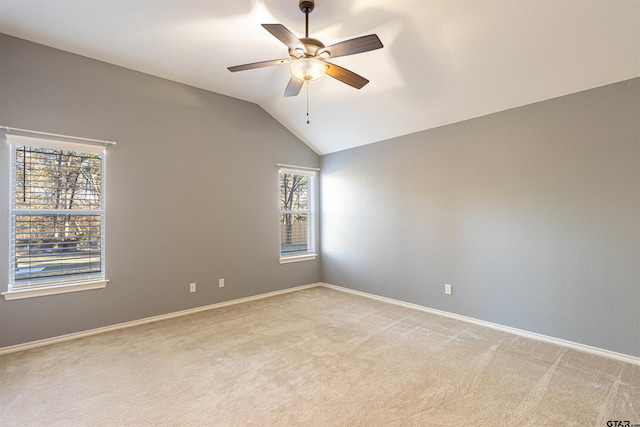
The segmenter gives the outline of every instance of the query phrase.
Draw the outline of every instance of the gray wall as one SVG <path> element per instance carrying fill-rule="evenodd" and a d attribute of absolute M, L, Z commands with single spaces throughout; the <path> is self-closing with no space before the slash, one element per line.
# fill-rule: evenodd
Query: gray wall
<path fill-rule="evenodd" d="M 618 352 L 640 357 L 640 79 L 636 79 L 366 146 L 324 156 L 322 160 L 321 222 L 323 250 L 323 281 L 350 288 Z M 453 284 L 453 296 L 444 296 L 444 283 Z"/>
<path fill-rule="evenodd" d="M 640 78 L 323 157 L 321 191 L 322 261 L 278 265 L 277 162 L 317 167 L 319 157 L 255 105 L 5 36 L 0 34 L 0 125 L 118 141 L 107 153 L 107 276 L 111 281 L 106 289 L 14 301 L 0 300 L 0 347 L 104 326 L 324 280 L 335 284 L 640 357 L 640 162 Z M 0 144 L 0 242 L 8 239 L 8 181 L 8 146 Z M 0 264 L 0 290 L 6 290 L 7 261 Z M 0 245 L 0 259 L 8 260 L 8 244 Z M 444 296 L 444 282 L 453 284 L 453 296 Z M 188 294 L 188 282 L 198 282 L 198 293 Z M 226 277 L 226 288 L 217 288 L 218 277 Z"/>
<path fill-rule="evenodd" d="M 311 283 L 320 280 L 320 261 L 279 265 L 278 162 L 317 168 L 320 158 L 261 109 L 249 103 L 139 73 L 0 34 L 0 125 L 100 139 L 116 140 L 118 144 L 107 151 L 106 210 L 106 266 L 109 283 L 106 289 L 12 301 L 0 300 L 0 347 L 41 339 Z M 0 290 L 7 290 L 8 268 L 8 146 L 3 142 L 0 147 L 0 243 Z M 196 282 L 199 290 L 192 295 L 188 291 L 189 282 Z M 226 278 L 225 288 L 217 288 L 219 277 Z"/>

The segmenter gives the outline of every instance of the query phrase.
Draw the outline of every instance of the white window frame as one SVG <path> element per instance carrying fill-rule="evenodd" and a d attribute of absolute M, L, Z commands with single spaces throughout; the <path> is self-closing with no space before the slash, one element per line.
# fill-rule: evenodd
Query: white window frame
<path fill-rule="evenodd" d="M 39 135 L 59 136 L 37 132 L 25 131 L 18 134 L 6 134 L 6 139 L 10 147 L 10 165 L 8 169 L 10 174 L 10 188 L 9 245 L 9 277 L 8 291 L 1 293 L 6 300 L 11 300 L 103 288 L 108 284 L 105 274 L 105 198 L 106 158 L 105 145 L 102 141 L 90 140 L 87 143 L 45 138 Z M 100 272 L 75 276 L 71 275 L 64 275 L 41 279 L 22 279 L 15 279 L 16 246 L 15 235 L 16 215 L 35 214 L 63 214 L 72 213 L 78 215 L 83 213 L 100 216 Z M 16 208 L 16 151 L 19 146 L 26 146 L 49 149 L 101 154 L 101 192 L 102 196 L 100 209 L 86 210 L 22 209 Z"/>
<path fill-rule="evenodd" d="M 284 165 L 279 165 L 278 177 L 279 189 L 279 201 L 282 196 L 281 192 L 282 178 L 283 174 L 298 175 L 303 175 L 308 177 L 308 183 L 309 187 L 308 191 L 309 197 L 307 210 L 301 211 L 286 211 L 279 208 L 279 218 L 286 213 L 301 213 L 307 215 L 307 236 L 306 251 L 287 253 L 282 253 L 282 230 L 279 228 L 280 240 L 280 254 L 279 263 L 282 264 L 304 261 L 313 260 L 317 258 L 316 245 L 316 209 L 317 187 L 317 175 L 318 169 Z"/>

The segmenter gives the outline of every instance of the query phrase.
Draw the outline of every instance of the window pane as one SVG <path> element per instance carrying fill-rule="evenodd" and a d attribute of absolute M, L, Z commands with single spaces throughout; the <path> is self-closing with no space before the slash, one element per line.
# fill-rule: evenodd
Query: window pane
<path fill-rule="evenodd" d="M 15 236 L 15 280 L 44 278 L 84 274 L 101 273 L 101 265 L 102 247 L 101 236 L 103 219 L 102 215 L 74 215 L 35 214 L 31 215 L 17 215 L 13 217 Z"/>
<path fill-rule="evenodd" d="M 281 211 L 304 211 L 308 210 L 309 204 L 309 177 L 305 175 L 286 174 L 282 174 L 281 177 L 280 194 L 281 192 L 280 207 Z"/>
<path fill-rule="evenodd" d="M 102 203 L 102 184 L 101 155 L 24 146 L 16 148 L 15 169 L 15 209 L 101 209 Z"/>
<path fill-rule="evenodd" d="M 280 214 L 281 228 L 281 254 L 288 254 L 296 252 L 307 252 L 308 248 L 308 214 Z"/>

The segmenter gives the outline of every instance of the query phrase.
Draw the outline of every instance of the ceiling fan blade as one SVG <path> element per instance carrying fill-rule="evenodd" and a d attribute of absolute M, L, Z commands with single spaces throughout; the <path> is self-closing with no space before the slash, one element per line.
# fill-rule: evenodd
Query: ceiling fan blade
<path fill-rule="evenodd" d="M 332 58 L 360 53 L 382 48 L 383 46 L 377 35 L 373 34 L 364 36 L 348 40 L 331 45 L 322 50 L 330 51 L 330 57 Z"/>
<path fill-rule="evenodd" d="M 341 67 L 331 63 L 325 62 L 327 66 L 326 74 L 336 79 L 357 89 L 360 89 L 367 84 L 369 80 L 353 72 Z"/>
<path fill-rule="evenodd" d="M 228 68 L 229 71 L 234 72 L 270 66 L 283 64 L 292 62 L 290 58 L 282 59 L 258 62 L 241 65 L 229 67 Z"/>
<path fill-rule="evenodd" d="M 279 40 L 289 47 L 292 50 L 299 50 L 304 53 L 305 47 L 296 36 L 285 27 L 280 24 L 262 24 L 263 27 Z"/>
<path fill-rule="evenodd" d="M 304 81 L 292 76 L 285 90 L 284 96 L 287 97 L 297 96 L 299 93 L 304 83 Z"/>

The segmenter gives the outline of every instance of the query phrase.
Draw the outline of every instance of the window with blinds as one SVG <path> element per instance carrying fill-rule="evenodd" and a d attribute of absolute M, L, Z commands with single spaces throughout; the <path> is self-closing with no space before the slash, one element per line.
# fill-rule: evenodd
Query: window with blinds
<path fill-rule="evenodd" d="M 311 254 L 315 259 L 315 229 L 314 225 L 315 205 L 315 181 L 316 175 L 315 171 L 280 168 L 280 235 L 281 239 L 280 252 L 281 259 L 288 257 L 298 257 Z"/>
<path fill-rule="evenodd" d="M 11 269 L 10 290 L 41 286 L 52 286 L 104 279 L 104 147 L 37 139 L 11 135 L 11 188 Z"/>

